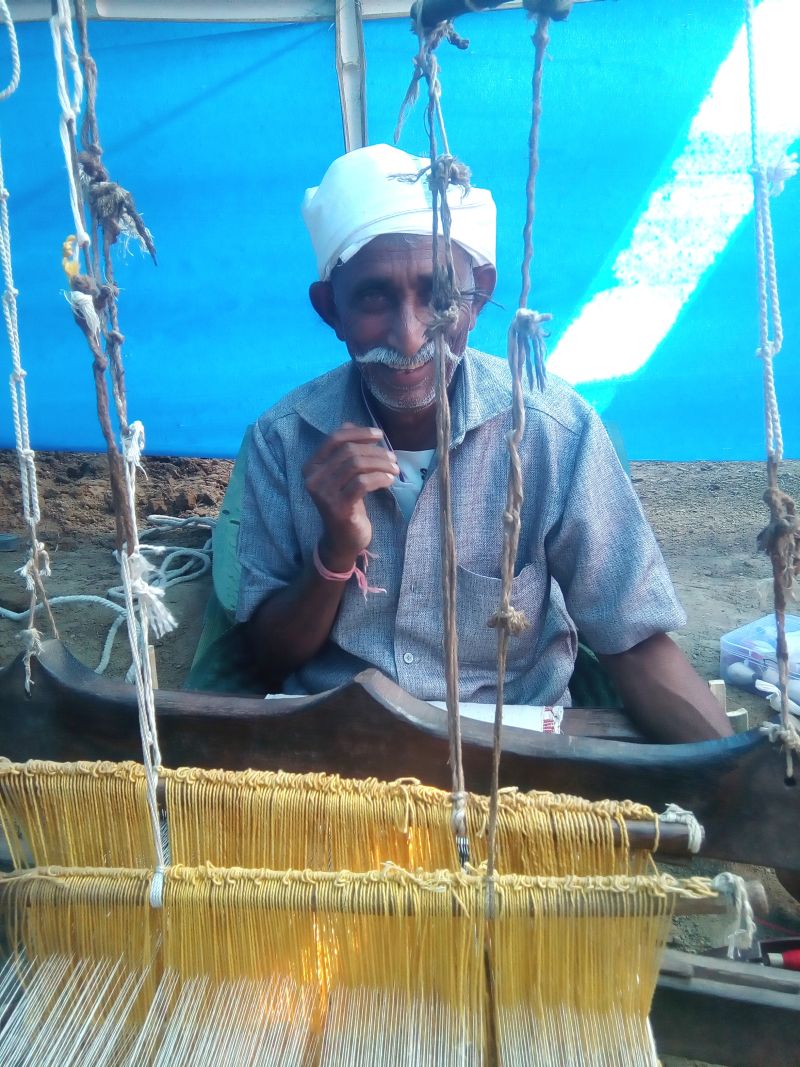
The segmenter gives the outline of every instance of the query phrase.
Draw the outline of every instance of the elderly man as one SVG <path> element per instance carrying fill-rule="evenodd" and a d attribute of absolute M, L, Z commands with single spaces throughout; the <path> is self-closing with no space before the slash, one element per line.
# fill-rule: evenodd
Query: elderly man
<path fill-rule="evenodd" d="M 434 352 L 425 332 L 431 316 L 431 208 L 422 159 L 379 144 L 335 160 L 317 189 L 308 190 L 303 208 L 321 275 L 310 287 L 311 304 L 346 346 L 350 361 L 290 394 L 258 419 L 251 446 L 239 541 L 242 576 L 238 612 L 267 685 L 290 693 L 315 692 L 342 684 L 366 666 L 375 666 L 419 698 L 444 699 L 442 640 L 437 479 L 429 476 L 435 461 Z M 572 389 L 550 375 L 545 390 L 526 394 L 527 424 L 520 450 L 526 481 L 513 604 L 525 613 L 532 627 L 510 644 L 505 694 L 509 704 L 567 704 L 579 629 L 611 674 L 627 709 L 649 736 L 677 742 L 727 735 L 728 721 L 707 688 L 666 633 L 685 621 L 655 540 L 598 417 Z M 489 192 L 473 188 L 466 196 L 454 189 L 449 197 L 461 312 L 449 335 L 448 377 L 452 417 L 451 476 L 458 559 L 458 622 L 461 694 L 466 701 L 494 702 L 496 634 L 486 623 L 498 604 L 511 388 L 506 362 L 468 348 L 468 335 L 494 288 L 495 209 Z"/>

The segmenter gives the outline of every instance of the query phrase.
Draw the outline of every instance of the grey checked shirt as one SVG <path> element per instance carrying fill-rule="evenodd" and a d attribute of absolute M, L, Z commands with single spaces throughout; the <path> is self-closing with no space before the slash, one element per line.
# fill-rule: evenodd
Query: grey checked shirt
<path fill-rule="evenodd" d="M 505 702 L 549 705 L 569 702 L 568 686 L 576 656 L 576 627 L 597 653 L 621 653 L 650 636 L 679 627 L 686 622 L 653 534 L 597 414 L 568 386 L 550 374 L 545 392 L 526 392 L 526 428 L 520 451 L 526 479 L 521 534 L 512 604 L 527 615 L 531 628 L 510 641 Z M 388 590 L 364 599 L 353 580 L 349 583 L 329 640 L 320 653 L 283 683 L 286 693 L 311 693 L 341 685 L 367 666 L 374 666 L 419 698 L 444 700 L 438 479 L 432 476 L 424 486 L 408 524 L 389 489 L 368 494 L 366 505 L 373 530 L 369 584 Z M 458 624 L 461 696 L 465 701 L 494 702 L 496 633 L 486 622 L 498 605 L 508 462 L 505 437 L 511 425 L 511 383 L 506 361 L 468 349 L 456 376 L 452 394 L 451 474 L 457 547 Z M 322 521 L 303 484 L 302 466 L 329 434 L 347 421 L 369 426 L 357 368 L 350 362 L 292 392 L 257 421 L 250 450 L 238 545 L 242 572 L 237 618 L 246 621 L 264 599 L 296 580 L 322 534 Z"/>

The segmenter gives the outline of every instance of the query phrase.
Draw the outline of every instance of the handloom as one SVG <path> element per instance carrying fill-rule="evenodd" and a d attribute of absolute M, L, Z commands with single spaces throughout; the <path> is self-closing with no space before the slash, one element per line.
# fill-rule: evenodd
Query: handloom
<path fill-rule="evenodd" d="M 203 1060 L 261 1064 L 419 1063 L 655 1064 L 647 1017 L 660 953 L 676 898 L 703 899 L 714 892 L 706 879 L 677 880 L 652 874 L 650 857 L 627 849 L 626 819 L 658 820 L 642 806 L 500 790 L 496 781 L 489 801 L 465 793 L 458 734 L 457 664 L 454 639 L 448 650 L 453 665 L 448 688 L 456 780 L 451 795 L 410 783 L 351 782 L 324 776 L 234 774 L 162 768 L 149 691 L 141 697 L 144 765 L 0 765 L 0 818 L 18 871 L 0 883 L 13 953 L 0 984 L 2 1062 L 40 1064 L 194 1063 Z M 107 292 L 87 293 L 109 317 L 101 331 L 79 300 L 73 303 L 96 358 L 101 332 L 113 350 L 112 365 L 121 368 L 113 282 L 106 277 Z M 443 206 L 454 166 L 431 152 L 433 198 Z M 503 641 L 518 625 L 506 596 L 495 619 Z M 90 194 L 92 218 L 101 225 L 108 252 L 110 224 Z M 119 553 L 136 551 L 135 518 Z M 128 585 L 146 601 L 142 575 Z M 113 390 L 125 410 L 121 370 Z M 146 666 L 136 672 L 141 688 L 150 688 Z M 434 309 L 445 319 L 451 292 Z M 439 439 L 443 459 L 449 438 L 445 427 Z M 116 196 L 117 212 L 131 202 Z"/>

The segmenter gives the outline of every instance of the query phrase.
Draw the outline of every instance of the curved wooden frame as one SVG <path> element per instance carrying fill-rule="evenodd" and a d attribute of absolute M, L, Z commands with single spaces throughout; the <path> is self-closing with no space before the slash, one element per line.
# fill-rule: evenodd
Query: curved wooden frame
<path fill-rule="evenodd" d="M 672 802 L 691 810 L 705 827 L 704 856 L 800 871 L 800 789 L 784 782 L 781 752 L 758 730 L 715 741 L 677 745 L 646 744 L 619 712 L 568 708 L 560 735 L 538 734 L 512 727 L 505 728 L 500 784 L 577 794 L 592 799 L 633 799 L 660 811 Z M 165 765 L 233 769 L 280 769 L 300 772 L 322 770 L 350 777 L 415 778 L 443 788 L 450 786 L 445 712 L 408 694 L 376 670 L 366 670 L 344 687 L 314 696 L 272 699 L 160 690 L 156 694 L 160 744 Z M 25 695 L 22 658 L 0 672 L 0 754 L 14 760 L 141 759 L 135 688 L 97 675 L 79 663 L 58 641 L 48 641 L 33 668 L 31 695 Z M 462 724 L 466 781 L 471 791 L 489 792 L 492 725 L 465 719 Z"/>

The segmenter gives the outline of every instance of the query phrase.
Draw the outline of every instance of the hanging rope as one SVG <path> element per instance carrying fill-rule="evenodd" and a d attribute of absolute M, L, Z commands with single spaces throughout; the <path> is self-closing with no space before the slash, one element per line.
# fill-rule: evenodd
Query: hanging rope
<path fill-rule="evenodd" d="M 450 415 L 447 391 L 445 332 L 458 320 L 458 298 L 450 239 L 450 216 L 446 192 L 453 183 L 468 189 L 469 171 L 450 154 L 441 105 L 441 90 L 435 49 L 444 39 L 462 49 L 469 45 L 447 21 L 425 31 L 421 3 L 415 11 L 419 49 L 414 59 L 414 74 L 400 111 L 394 139 L 398 141 L 406 116 L 418 97 L 420 83 L 424 77 L 428 87 L 427 126 L 429 135 L 431 167 L 428 180 L 432 195 L 433 223 L 433 282 L 432 305 L 435 318 L 427 333 L 435 340 L 437 372 L 437 458 L 440 485 L 445 669 L 454 805 L 453 823 L 457 838 L 462 837 L 464 788 L 458 703 L 458 674 L 455 585 L 455 543 L 450 502 L 449 469 Z M 488 826 L 488 870 L 491 877 L 495 868 L 495 845 L 502 723 L 503 686 L 509 636 L 519 635 L 529 624 L 510 602 L 520 531 L 523 484 L 519 447 L 526 423 L 521 373 L 525 367 L 532 387 L 534 375 L 540 389 L 545 387 L 545 336 L 543 326 L 552 316 L 527 309 L 533 248 L 532 234 L 535 211 L 535 183 L 539 165 L 538 144 L 541 109 L 541 85 L 549 17 L 567 18 L 573 0 L 553 0 L 537 3 L 532 0 L 528 9 L 538 14 L 537 31 L 533 38 L 535 50 L 532 118 L 529 142 L 529 172 L 526 190 L 527 207 L 520 305 L 509 330 L 508 357 L 512 372 L 512 429 L 509 434 L 509 482 L 505 512 L 501 603 L 488 624 L 498 629 L 498 674 L 490 815 Z M 443 144 L 439 155 L 437 130 Z M 440 253 L 440 225 L 443 249 Z"/>
<path fill-rule="evenodd" d="M 156 794 L 160 756 L 157 738 L 152 672 L 148 652 L 151 628 L 157 638 L 175 627 L 175 621 L 163 602 L 163 591 L 152 584 L 153 569 L 140 550 L 135 510 L 136 471 L 141 469 L 141 453 L 144 446 L 144 428 L 140 422 L 128 423 L 122 349 L 124 338 L 119 327 L 116 286 L 111 251 L 120 235 L 136 236 L 155 258 L 152 239 L 137 212 L 130 194 L 111 180 L 103 164 L 96 108 L 97 69 L 89 50 L 85 0 L 76 0 L 76 14 L 81 42 L 80 62 L 75 49 L 68 0 L 56 0 L 51 21 L 61 110 L 61 137 L 65 155 L 76 235 L 65 243 L 64 267 L 70 284 L 69 301 L 92 354 L 98 414 L 107 449 L 113 503 L 117 527 L 117 544 L 132 660 L 131 672 L 136 683 L 149 809 L 157 863 L 150 903 L 159 907 L 167 853 Z M 123 446 L 120 452 L 112 429 L 106 375 L 107 369 Z M 76 136 L 76 123 L 86 83 L 87 91 L 86 111 L 81 135 L 84 151 L 79 154 Z M 86 232 L 80 190 L 86 198 L 91 220 L 92 240 Z M 67 90 L 64 57 L 73 75 L 73 94 Z M 79 249 L 83 251 L 85 274 L 79 273 Z M 101 231 L 103 243 L 102 258 L 98 246 Z M 77 245 L 74 255 L 69 253 L 72 241 Z"/>
<path fill-rule="evenodd" d="M 4 285 L 2 304 L 12 363 L 12 370 L 9 381 L 16 450 L 20 474 L 23 518 L 28 530 L 30 546 L 27 561 L 18 572 L 24 580 L 30 596 L 27 624 L 21 634 L 25 645 L 24 662 L 26 692 L 31 693 L 31 658 L 41 650 L 41 632 L 36 628 L 35 617 L 40 603 L 45 608 L 53 636 L 57 638 L 57 630 L 42 579 L 51 575 L 49 558 L 45 545 L 39 540 L 38 527 L 41 518 L 34 450 L 31 446 L 25 381 L 26 371 L 22 368 L 17 308 L 17 290 L 14 283 L 8 205 L 9 193 L 5 185 L 2 158 L 0 154 L 0 256 Z M 9 41 L 12 71 L 9 83 L 0 94 L 0 100 L 5 100 L 15 92 L 20 80 L 20 65 L 15 27 L 5 0 L 0 0 L 0 15 L 6 26 Z"/>
<path fill-rule="evenodd" d="M 83 78 L 74 43 L 69 0 L 53 0 L 53 13 L 49 21 L 53 43 L 57 80 L 57 88 L 61 112 L 59 130 L 66 165 L 70 200 L 77 243 L 84 256 L 88 270 L 90 239 L 85 227 L 83 209 L 79 193 L 80 183 L 77 151 L 75 145 L 76 123 L 80 111 L 83 94 Z M 72 91 L 68 88 L 67 67 L 72 79 Z"/>
<path fill-rule="evenodd" d="M 456 549 L 450 483 L 450 454 L 451 426 L 447 370 L 449 351 L 446 334 L 459 320 L 459 291 L 457 287 L 451 240 L 451 216 L 447 197 L 450 185 L 469 191 L 470 171 L 451 155 L 442 112 L 438 62 L 434 53 L 437 46 L 445 38 L 467 47 L 448 22 L 427 31 L 423 28 L 421 12 L 417 10 L 415 28 L 419 43 L 412 82 L 402 106 L 395 135 L 397 140 L 407 111 L 417 98 L 419 81 L 424 78 L 429 89 L 426 113 L 429 142 L 430 168 L 425 179 L 421 174 L 416 180 L 427 180 L 432 196 L 432 319 L 426 334 L 434 341 L 436 370 L 435 385 L 436 396 L 437 470 L 440 501 L 440 524 L 444 636 L 443 642 L 450 763 L 452 775 L 452 825 L 461 862 L 467 864 L 469 857 L 466 813 L 467 797 L 464 778 L 460 721 L 456 602 Z"/>
<path fill-rule="evenodd" d="M 525 408 L 522 379 L 525 369 L 531 389 L 535 378 L 538 389 L 543 390 L 546 383 L 545 363 L 546 351 L 543 325 L 553 317 L 527 308 L 531 285 L 531 267 L 533 259 L 533 224 L 535 216 L 535 193 L 539 164 L 538 146 L 542 107 L 542 70 L 548 42 L 549 13 L 538 13 L 536 31 L 532 38 L 534 46 L 534 67 L 532 81 L 532 106 L 529 139 L 529 165 L 526 186 L 526 218 L 523 230 L 522 280 L 519 307 L 509 328 L 507 353 L 512 379 L 512 428 L 508 434 L 509 470 L 506 506 L 503 515 L 504 537 L 501 572 L 502 583 L 500 605 L 487 623 L 498 630 L 496 696 L 488 836 L 487 866 L 490 877 L 494 873 L 496 860 L 496 841 L 504 688 L 509 638 L 524 633 L 530 621 L 512 605 L 513 582 L 520 535 L 524 488 L 519 448 L 525 429 Z"/>
<path fill-rule="evenodd" d="M 788 692 L 789 658 L 785 622 L 787 596 L 800 572 L 800 522 L 795 501 L 779 487 L 778 478 L 783 451 L 782 430 L 774 380 L 773 359 L 782 349 L 783 333 L 771 218 L 770 192 L 781 192 L 785 180 L 797 171 L 796 165 L 789 159 L 775 168 L 767 168 L 762 160 L 759 133 L 760 129 L 757 90 L 757 67 L 754 34 L 754 0 L 745 0 L 745 21 L 749 69 L 749 100 L 751 143 L 751 173 L 753 178 L 759 315 L 759 346 L 756 354 L 763 362 L 763 371 L 768 487 L 763 499 L 770 510 L 770 523 L 758 536 L 758 548 L 770 556 L 773 573 L 773 591 L 776 622 L 776 655 L 781 703 L 781 724 L 769 724 L 766 728 L 773 740 L 782 742 L 785 750 L 787 780 L 794 780 L 794 753 L 800 753 L 800 734 L 790 712 Z"/>

